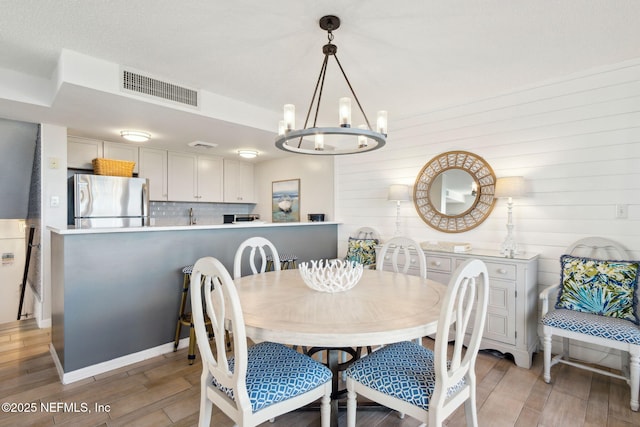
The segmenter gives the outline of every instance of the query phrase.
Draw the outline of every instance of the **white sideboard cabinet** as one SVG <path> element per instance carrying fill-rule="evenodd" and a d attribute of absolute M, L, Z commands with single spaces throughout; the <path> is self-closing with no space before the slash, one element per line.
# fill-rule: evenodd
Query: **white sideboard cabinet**
<path fill-rule="evenodd" d="M 537 350 L 538 337 L 537 332 L 537 303 L 538 299 L 537 284 L 537 254 L 520 254 L 512 258 L 506 258 L 497 251 L 483 250 L 474 250 L 470 252 L 458 253 L 425 250 L 428 278 L 446 284 L 457 267 L 470 258 L 476 258 L 485 262 L 488 270 L 490 284 L 488 312 L 480 349 L 491 349 L 512 355 L 517 365 L 528 369 L 531 365 L 533 353 Z M 418 263 L 411 259 L 412 266 L 409 270 L 410 274 L 419 275 Z M 376 261 L 389 263 L 388 259 Z"/>

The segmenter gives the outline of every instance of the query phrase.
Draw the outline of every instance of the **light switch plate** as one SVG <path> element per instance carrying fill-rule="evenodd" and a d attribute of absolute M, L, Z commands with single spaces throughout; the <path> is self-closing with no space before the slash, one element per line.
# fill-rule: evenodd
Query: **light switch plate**
<path fill-rule="evenodd" d="M 628 205 L 624 204 L 619 204 L 617 205 L 616 206 L 616 219 L 624 219 L 628 218 Z"/>

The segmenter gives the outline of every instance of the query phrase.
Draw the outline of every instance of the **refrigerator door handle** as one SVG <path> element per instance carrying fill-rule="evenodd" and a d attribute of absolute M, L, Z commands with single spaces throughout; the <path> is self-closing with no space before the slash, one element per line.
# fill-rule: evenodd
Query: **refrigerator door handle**
<path fill-rule="evenodd" d="M 149 199 L 148 181 L 142 185 L 142 213 L 143 225 L 150 225 Z"/>

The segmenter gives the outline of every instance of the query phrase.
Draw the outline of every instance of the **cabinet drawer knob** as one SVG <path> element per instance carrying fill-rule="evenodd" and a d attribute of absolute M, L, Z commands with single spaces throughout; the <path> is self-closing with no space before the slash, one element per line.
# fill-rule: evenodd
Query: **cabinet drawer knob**
<path fill-rule="evenodd" d="M 501 268 L 496 271 L 500 274 L 507 274 L 507 271 L 505 269 Z"/>
<path fill-rule="evenodd" d="M 437 267 L 441 266 L 441 262 L 439 261 L 433 261 L 432 264 L 433 265 Z"/>

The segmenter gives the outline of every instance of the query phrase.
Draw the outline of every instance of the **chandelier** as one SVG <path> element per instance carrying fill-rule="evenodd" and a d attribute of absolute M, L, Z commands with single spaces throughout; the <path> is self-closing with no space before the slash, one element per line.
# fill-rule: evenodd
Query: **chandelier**
<path fill-rule="evenodd" d="M 324 58 L 312 98 L 307 113 L 303 129 L 295 129 L 295 106 L 291 104 L 284 105 L 284 120 L 280 121 L 278 135 L 275 144 L 281 150 L 302 154 L 325 155 L 336 155 L 360 153 L 376 150 L 384 146 L 386 142 L 387 132 L 387 111 L 379 111 L 377 115 L 376 130 L 373 130 L 357 96 L 336 54 L 337 46 L 333 44 L 333 31 L 340 27 L 340 19 L 332 14 L 321 18 L 319 22 L 320 28 L 327 31 L 328 43 L 323 46 Z M 321 102 L 327 68 L 330 56 L 334 58 L 366 123 L 352 128 L 351 117 L 351 99 L 347 97 L 339 98 L 339 127 L 317 127 L 317 120 Z M 315 109 L 312 126 L 307 127 L 315 104 Z"/>

